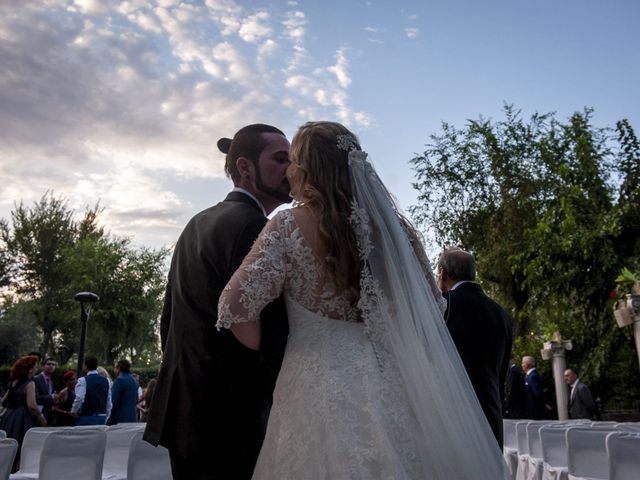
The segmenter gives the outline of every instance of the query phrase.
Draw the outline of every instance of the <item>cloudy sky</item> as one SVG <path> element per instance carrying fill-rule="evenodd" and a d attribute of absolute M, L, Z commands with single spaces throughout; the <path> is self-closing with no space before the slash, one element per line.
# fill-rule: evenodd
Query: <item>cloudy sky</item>
<path fill-rule="evenodd" d="M 498 119 L 504 102 L 516 104 L 527 115 L 555 110 L 562 119 L 586 106 L 594 107 L 596 123 L 604 126 L 626 116 L 640 132 L 640 28 L 640 3 L 635 0 L 546 0 L 354 1 L 316 0 L 272 1 L 194 0 L 0 0 L 0 217 L 8 218 L 15 201 L 30 204 L 49 190 L 68 198 L 69 206 L 81 210 L 99 200 L 105 209 L 102 221 L 113 234 L 130 236 L 135 243 L 157 247 L 172 244 L 191 215 L 222 199 L 231 186 L 222 171 L 223 158 L 214 145 L 220 136 L 231 136 L 239 127 L 252 122 L 274 123 L 291 137 L 299 125 L 308 120 L 328 119 L 343 122 L 360 135 L 363 145 L 404 208 L 415 202 L 409 161 L 445 120 L 458 126 L 480 114 Z"/>

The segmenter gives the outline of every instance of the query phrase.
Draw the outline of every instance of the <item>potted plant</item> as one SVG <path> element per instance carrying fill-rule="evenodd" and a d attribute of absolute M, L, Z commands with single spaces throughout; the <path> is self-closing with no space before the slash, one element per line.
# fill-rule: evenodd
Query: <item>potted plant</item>
<path fill-rule="evenodd" d="M 612 293 L 612 297 L 614 300 L 614 316 L 620 328 L 631 324 L 635 321 L 640 321 L 640 274 L 635 273 L 625 267 L 616 279 L 617 287 Z"/>

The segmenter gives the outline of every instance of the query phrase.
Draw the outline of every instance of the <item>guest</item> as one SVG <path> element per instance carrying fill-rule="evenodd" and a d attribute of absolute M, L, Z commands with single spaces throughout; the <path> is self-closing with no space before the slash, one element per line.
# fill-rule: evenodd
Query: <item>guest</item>
<path fill-rule="evenodd" d="M 522 368 L 525 373 L 525 399 L 526 403 L 525 418 L 536 420 L 541 420 L 545 418 L 545 413 L 546 407 L 544 399 L 541 376 L 537 371 L 535 367 L 535 359 L 531 356 L 524 356 L 522 360 Z"/>
<path fill-rule="evenodd" d="M 506 376 L 505 387 L 504 418 L 519 419 L 525 418 L 526 414 L 525 383 L 523 372 L 513 359 Z"/>
<path fill-rule="evenodd" d="M 109 387 L 109 381 L 98 373 L 98 362 L 96 356 L 90 356 L 85 359 L 85 367 L 86 375 L 78 379 L 75 392 L 76 396 L 71 411 L 72 415 L 78 418 L 77 425 L 101 425 L 105 424 L 111 410 L 111 391 Z"/>
<path fill-rule="evenodd" d="M 15 439 L 18 443 L 18 449 L 12 471 L 17 470 L 21 447 L 26 431 L 36 425 L 47 426 L 47 421 L 40 411 L 36 402 L 35 384 L 33 378 L 38 360 L 36 356 L 26 356 L 18 359 L 11 368 L 8 390 L 1 400 L 2 406 L 6 408 L 6 412 L 0 419 L 0 428 L 6 432 L 7 437 Z"/>
<path fill-rule="evenodd" d="M 104 378 L 108 380 L 109 388 L 111 390 L 113 384 L 113 380 L 108 372 L 104 367 L 100 366 L 98 366 L 96 370 L 99 375 Z"/>
<path fill-rule="evenodd" d="M 119 423 L 136 421 L 136 408 L 138 397 L 138 385 L 130 373 L 131 363 L 125 359 L 120 359 L 115 368 L 115 372 L 116 378 L 111 389 L 112 403 L 113 406 L 106 424 L 113 425 Z"/>
<path fill-rule="evenodd" d="M 58 404 L 53 406 L 52 411 L 55 416 L 53 423 L 54 426 L 76 426 L 76 420 L 71 413 L 72 406 L 76 397 L 75 392 L 75 388 L 77 381 L 76 373 L 73 371 L 68 371 L 64 373 L 65 384 L 65 388 L 62 389 L 58 395 Z"/>
<path fill-rule="evenodd" d="M 593 415 L 596 411 L 596 406 L 589 388 L 585 384 L 581 382 L 576 373 L 571 369 L 566 369 L 564 373 L 565 384 L 569 385 L 568 409 L 569 419 L 592 419 Z"/>
<path fill-rule="evenodd" d="M 44 362 L 42 372 L 34 376 L 33 380 L 34 380 L 36 391 L 36 401 L 48 422 L 50 422 L 50 415 L 52 407 L 56 404 L 58 400 L 57 395 L 54 389 L 52 376 L 56 367 L 56 363 L 54 359 L 49 356 Z"/>
<path fill-rule="evenodd" d="M 447 305 L 444 318 L 483 411 L 498 443 L 502 448 L 503 442 L 502 393 L 511 354 L 512 334 L 511 321 L 506 311 L 497 303 L 485 294 L 481 287 L 475 282 L 476 270 L 476 262 L 473 254 L 457 248 L 448 248 L 442 252 L 438 262 L 438 281 Z"/>
<path fill-rule="evenodd" d="M 137 408 L 139 412 L 140 420 L 142 422 L 147 422 L 148 413 L 153 397 L 154 392 L 157 381 L 156 379 L 151 379 L 143 393 L 141 398 L 138 403 Z"/>
<path fill-rule="evenodd" d="M 135 381 L 138 386 L 138 391 L 137 389 L 138 395 L 137 400 L 138 402 L 142 399 L 143 391 L 142 387 L 140 385 L 140 381 L 139 374 L 135 373 L 133 373 L 131 374 Z"/>

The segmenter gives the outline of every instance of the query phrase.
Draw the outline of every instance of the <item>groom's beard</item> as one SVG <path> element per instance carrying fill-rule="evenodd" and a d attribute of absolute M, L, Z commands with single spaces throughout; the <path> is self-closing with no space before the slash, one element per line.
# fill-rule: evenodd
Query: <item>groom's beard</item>
<path fill-rule="evenodd" d="M 278 188 L 274 188 L 266 186 L 263 182 L 259 171 L 258 169 L 256 177 L 256 189 L 262 193 L 271 197 L 277 200 L 283 204 L 291 203 L 293 199 L 290 196 L 290 186 L 288 181 L 285 177 Z"/>

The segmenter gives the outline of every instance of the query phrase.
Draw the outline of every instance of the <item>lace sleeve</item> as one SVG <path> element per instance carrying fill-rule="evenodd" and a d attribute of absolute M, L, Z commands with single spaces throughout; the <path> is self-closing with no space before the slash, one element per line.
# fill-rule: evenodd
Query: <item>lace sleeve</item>
<path fill-rule="evenodd" d="M 276 215 L 273 219 L 268 222 L 241 265 L 232 277 L 222 292 L 218 305 L 218 318 L 216 328 L 230 328 L 232 324 L 236 323 L 258 321 L 261 311 L 267 304 L 280 295 L 284 281 L 286 268 L 285 261 L 284 240 L 280 216 Z"/>

